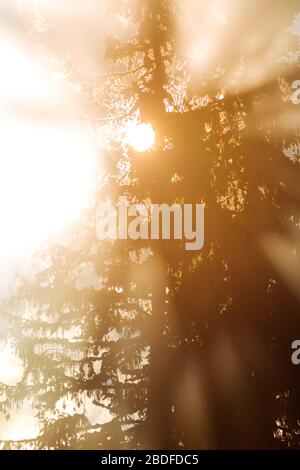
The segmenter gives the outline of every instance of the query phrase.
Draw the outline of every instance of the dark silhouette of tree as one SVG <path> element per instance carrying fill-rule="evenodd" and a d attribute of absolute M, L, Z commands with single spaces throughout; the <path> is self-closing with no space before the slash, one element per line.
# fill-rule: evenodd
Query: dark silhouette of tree
<path fill-rule="evenodd" d="M 296 224 L 298 167 L 282 156 L 283 134 L 280 116 L 264 116 L 272 103 L 282 103 L 284 84 L 297 79 L 294 67 L 282 66 L 282 75 L 251 89 L 228 87 L 224 75 L 230 65 L 225 62 L 214 74 L 199 77 L 200 89 L 195 95 L 185 64 L 176 47 L 175 19 L 177 5 L 169 0 L 145 0 L 138 3 L 138 10 L 128 12 L 138 27 L 138 35 L 125 43 L 111 37 L 107 43 L 107 62 L 110 69 L 102 87 L 99 102 L 99 120 L 110 137 L 106 176 L 82 227 L 88 234 L 84 248 L 75 252 L 66 247 L 55 247 L 51 249 L 52 266 L 38 275 L 34 285 L 25 284 L 18 294 L 4 306 L 10 326 L 9 334 L 24 362 L 23 380 L 14 387 L 1 387 L 6 398 L 0 409 L 8 414 L 12 402 L 19 403 L 29 397 L 33 400 L 41 423 L 41 435 L 31 444 L 37 448 L 255 448 L 298 447 L 299 391 L 297 370 L 290 360 L 292 342 L 299 328 L 299 299 L 288 284 L 286 273 L 278 268 L 280 242 L 291 239 L 290 235 Z M 206 203 L 205 246 L 201 252 L 184 251 L 183 241 L 132 240 L 99 242 L 96 237 L 94 215 L 100 200 L 107 199 L 116 202 L 124 193 L 132 202 L 173 203 Z M 156 132 L 156 145 L 143 157 L 125 144 L 119 130 L 131 121 L 151 123 Z M 87 262 L 93 265 L 102 285 L 99 290 L 76 287 L 76 274 Z M 107 424 L 92 424 L 81 411 L 88 400 L 111 415 Z M 287 8 L 282 2 L 272 1 L 278 15 Z M 92 97 L 93 84 L 81 77 L 86 86 L 86 96 Z M 296 4 L 290 3 L 287 28 L 296 10 Z M 64 413 L 63 400 L 66 406 L 74 406 L 74 413 Z M 298 242 L 291 240 L 289 249 L 296 252 Z M 294 105 L 286 103 L 278 106 L 289 110 Z M 289 268 L 297 265 L 296 253 Z"/>

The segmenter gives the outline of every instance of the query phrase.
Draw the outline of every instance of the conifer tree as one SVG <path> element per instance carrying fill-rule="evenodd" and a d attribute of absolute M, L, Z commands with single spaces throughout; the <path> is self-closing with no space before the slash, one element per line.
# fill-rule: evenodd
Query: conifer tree
<path fill-rule="evenodd" d="M 51 267 L 38 275 L 33 286 L 25 282 L 17 295 L 2 307 L 10 324 L 9 335 L 24 362 L 24 377 L 15 387 L 1 386 L 5 399 L 0 408 L 8 414 L 12 402 L 21 403 L 26 398 L 33 400 L 41 425 L 40 436 L 31 443 L 21 442 L 20 446 L 32 445 L 36 448 L 265 448 L 290 445 L 299 446 L 296 405 L 299 399 L 297 372 L 290 361 L 290 346 L 299 326 L 299 303 L 270 254 L 295 226 L 296 217 L 298 168 L 282 156 L 283 135 L 279 118 L 260 119 L 270 102 L 281 102 L 285 86 L 295 78 L 294 67 L 282 66 L 282 75 L 254 89 L 230 88 L 224 79 L 229 66 L 225 61 L 209 76 L 199 76 L 200 91 L 193 92 L 185 61 L 177 49 L 174 24 L 180 5 L 168 0 L 142 0 L 135 11 L 124 2 L 122 13 L 134 20 L 138 33 L 125 43 L 112 36 L 107 42 L 107 76 L 98 83 L 74 73 L 74 79 L 81 80 L 87 99 L 95 99 L 101 115 L 96 122 L 108 142 L 106 175 L 79 230 L 87 233 L 84 246 L 76 252 L 67 247 L 51 247 Z M 201 252 L 185 251 L 183 241 L 165 240 L 138 240 L 98 241 L 94 221 L 98 204 L 105 200 L 118 204 L 119 195 L 126 195 L 131 203 L 205 203 L 205 247 Z M 149 123 L 156 133 L 156 144 L 143 155 L 125 143 L 126 128 Z M 92 266 L 100 284 L 97 289 L 90 287 L 78 289 L 77 276 L 86 265 Z M 92 424 L 84 411 L 91 403 L 109 417 L 106 424 Z M 274 7 L 280 11 L 283 3 L 278 1 Z"/>

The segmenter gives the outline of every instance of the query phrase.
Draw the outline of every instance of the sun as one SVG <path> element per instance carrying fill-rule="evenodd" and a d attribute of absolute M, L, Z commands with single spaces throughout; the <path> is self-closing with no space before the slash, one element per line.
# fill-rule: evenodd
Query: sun
<path fill-rule="evenodd" d="M 147 123 L 141 123 L 139 124 L 130 126 L 126 133 L 126 143 L 132 147 L 136 151 L 141 153 L 150 150 L 154 145 L 156 137 L 156 134 L 151 124 Z"/>

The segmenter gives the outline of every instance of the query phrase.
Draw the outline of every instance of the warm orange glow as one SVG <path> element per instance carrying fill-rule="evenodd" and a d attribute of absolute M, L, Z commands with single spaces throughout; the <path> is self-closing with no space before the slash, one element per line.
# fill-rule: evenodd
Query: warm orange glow
<path fill-rule="evenodd" d="M 126 141 L 132 148 L 138 152 L 144 152 L 151 149 L 154 145 L 156 136 L 156 134 L 151 124 L 145 123 L 141 123 L 141 124 L 130 126 L 126 133 Z"/>

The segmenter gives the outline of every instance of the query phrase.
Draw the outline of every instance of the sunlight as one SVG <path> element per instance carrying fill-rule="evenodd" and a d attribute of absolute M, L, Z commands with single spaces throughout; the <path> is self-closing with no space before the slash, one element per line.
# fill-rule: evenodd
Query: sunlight
<path fill-rule="evenodd" d="M 0 77 L 0 91 L 2 108 L 0 114 L 0 213 L 1 221 L 0 244 L 0 258 L 1 272 L 5 273 L 8 267 L 29 250 L 39 248 L 41 244 L 61 232 L 67 225 L 76 221 L 87 204 L 96 183 L 96 155 L 95 144 L 90 135 L 78 125 L 70 124 L 64 113 L 70 106 L 67 93 L 53 81 L 50 71 L 45 64 L 10 37 L 0 35 L 0 52 L 3 59 L 3 72 Z"/>
<path fill-rule="evenodd" d="M 94 152 L 88 138 L 82 130 L 69 126 L 56 126 L 39 125 L 21 121 L 14 118 L 5 120 L 0 119 L 0 215 L 2 222 L 2 228 L 0 236 L 0 260 L 11 258 L 11 254 L 21 254 L 28 249 L 37 248 L 40 243 L 56 234 L 68 224 L 74 221 L 87 204 L 95 182 L 95 167 Z"/>
<path fill-rule="evenodd" d="M 22 378 L 23 372 L 23 366 L 22 362 L 15 354 L 13 350 L 10 345 L 5 345 L 4 349 L 0 350 L 0 383 L 3 383 L 7 385 L 12 386 L 16 385 Z"/>
<path fill-rule="evenodd" d="M 10 419 L 7 421 L 1 413 L 0 418 L 0 440 L 11 440 L 16 441 L 26 439 L 34 439 L 38 436 L 39 432 L 39 425 L 37 420 L 34 415 L 34 411 L 29 400 L 25 400 L 19 409 L 13 408 L 11 411 Z"/>
<path fill-rule="evenodd" d="M 0 35 L 0 53 L 3 63 L 0 78 L 1 105 L 30 105 L 38 100 L 39 102 L 53 99 L 54 95 L 54 88 L 51 82 L 47 76 L 44 69 L 29 56 L 25 48 L 21 46 L 17 42 L 6 36 Z"/>
<path fill-rule="evenodd" d="M 129 127 L 126 133 L 126 142 L 136 151 L 141 153 L 149 150 L 153 147 L 155 142 L 156 134 L 151 124 L 146 123 L 142 123 L 137 125 L 133 125 Z"/>

